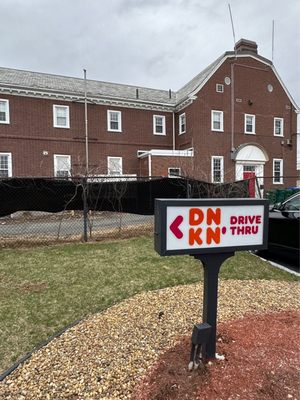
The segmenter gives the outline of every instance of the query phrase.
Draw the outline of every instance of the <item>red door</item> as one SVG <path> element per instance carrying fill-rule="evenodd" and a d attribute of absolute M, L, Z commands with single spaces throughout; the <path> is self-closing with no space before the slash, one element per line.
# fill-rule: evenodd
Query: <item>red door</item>
<path fill-rule="evenodd" d="M 255 198 L 255 185 L 256 177 L 255 172 L 249 171 L 244 171 L 243 174 L 243 179 L 248 179 L 249 181 L 249 195 L 251 198 Z"/>

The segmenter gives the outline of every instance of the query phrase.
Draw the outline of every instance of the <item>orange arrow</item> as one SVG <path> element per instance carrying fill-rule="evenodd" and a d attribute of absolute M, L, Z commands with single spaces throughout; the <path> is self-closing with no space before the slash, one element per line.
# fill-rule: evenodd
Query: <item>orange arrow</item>
<path fill-rule="evenodd" d="M 175 220 L 171 223 L 170 228 L 171 232 L 174 234 L 177 239 L 181 239 L 183 237 L 183 233 L 179 228 L 180 225 L 183 221 L 183 216 L 180 215 L 175 218 Z"/>

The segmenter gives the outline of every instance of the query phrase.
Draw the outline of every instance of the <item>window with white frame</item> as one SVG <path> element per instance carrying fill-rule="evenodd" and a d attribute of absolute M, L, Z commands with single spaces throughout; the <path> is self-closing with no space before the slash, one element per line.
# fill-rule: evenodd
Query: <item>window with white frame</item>
<path fill-rule="evenodd" d="M 157 135 L 165 135 L 166 133 L 166 127 L 165 116 L 157 115 L 153 115 L 153 133 Z"/>
<path fill-rule="evenodd" d="M 219 111 L 213 110 L 211 112 L 211 130 L 214 131 L 223 131 L 223 111 Z"/>
<path fill-rule="evenodd" d="M 274 120 L 274 136 L 279 136 L 283 137 L 284 136 L 283 131 L 284 119 L 282 118 L 275 117 Z"/>
<path fill-rule="evenodd" d="M 122 175 L 122 157 L 109 157 L 111 156 L 107 157 L 107 163 L 108 175 Z"/>
<path fill-rule="evenodd" d="M 108 131 L 117 132 L 121 132 L 122 130 L 121 111 L 108 110 L 107 113 L 107 127 Z"/>
<path fill-rule="evenodd" d="M 223 156 L 212 156 L 211 161 L 211 178 L 213 183 L 223 183 L 224 179 L 224 160 Z"/>
<path fill-rule="evenodd" d="M 169 167 L 168 170 L 168 177 L 177 177 L 181 175 L 181 169 L 177 167 Z"/>
<path fill-rule="evenodd" d="M 221 93 L 225 92 L 224 91 L 224 85 L 222 84 L 216 84 L 216 92 Z"/>
<path fill-rule="evenodd" d="M 8 124 L 10 123 L 9 112 L 9 101 L 6 99 L 0 99 L 0 123 L 4 124 Z"/>
<path fill-rule="evenodd" d="M 273 184 L 283 184 L 283 159 L 273 159 Z"/>
<path fill-rule="evenodd" d="M 12 175 L 12 154 L 10 153 L 2 153 L 1 151 L 0 156 L 0 177 L 3 178 L 11 177 Z"/>
<path fill-rule="evenodd" d="M 245 114 L 244 125 L 244 133 L 249 134 L 255 134 L 255 115 Z"/>
<path fill-rule="evenodd" d="M 64 178 L 68 178 L 71 174 L 71 156 L 69 155 L 54 155 L 54 175 L 55 177 Z"/>
<path fill-rule="evenodd" d="M 70 128 L 69 111 L 69 106 L 57 105 L 53 105 L 53 121 L 54 127 L 59 128 Z"/>
<path fill-rule="evenodd" d="M 184 113 L 179 116 L 179 134 L 182 134 L 186 132 L 186 114 Z"/>

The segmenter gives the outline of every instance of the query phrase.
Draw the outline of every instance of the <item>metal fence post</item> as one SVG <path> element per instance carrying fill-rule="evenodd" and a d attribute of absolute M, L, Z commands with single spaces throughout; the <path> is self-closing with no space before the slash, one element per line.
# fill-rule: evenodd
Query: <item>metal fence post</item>
<path fill-rule="evenodd" d="M 88 240 L 88 208 L 87 195 L 88 186 L 87 179 L 86 177 L 82 179 L 83 197 L 83 236 L 84 242 L 87 242 Z"/>

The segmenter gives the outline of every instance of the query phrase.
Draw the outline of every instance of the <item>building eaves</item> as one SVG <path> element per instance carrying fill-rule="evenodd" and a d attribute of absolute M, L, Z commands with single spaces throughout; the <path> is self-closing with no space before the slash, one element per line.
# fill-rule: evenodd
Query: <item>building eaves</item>
<path fill-rule="evenodd" d="M 87 97 L 92 101 L 100 102 L 105 100 L 118 103 L 117 101 L 137 104 L 141 107 L 148 107 L 152 105 L 157 107 L 161 106 L 169 111 L 177 111 L 184 107 L 192 101 L 196 93 L 200 90 L 226 59 L 235 57 L 240 58 L 247 57 L 251 57 L 271 67 L 294 107 L 299 113 L 299 108 L 291 96 L 270 60 L 250 51 L 245 50 L 237 52 L 233 51 L 227 51 L 198 74 L 180 89 L 177 92 L 173 91 L 148 88 L 137 86 L 105 82 L 93 80 L 87 80 Z M 77 99 L 83 99 L 85 89 L 84 86 L 84 79 L 64 76 L 41 73 L 12 69 L 0 67 L 0 87 L 23 89 L 30 91 L 43 92 L 77 97 Z"/>
<path fill-rule="evenodd" d="M 27 71 L 6 68 L 0 67 L 0 85 L 8 87 L 47 92 L 65 94 L 74 96 L 83 97 L 85 89 L 84 86 L 84 79 Z M 154 89 L 136 86 L 97 81 L 93 80 L 87 80 L 87 96 L 93 98 L 103 98 L 118 99 L 145 103 L 162 104 L 170 106 L 174 106 L 176 102 L 176 96 L 175 92 L 164 90 Z"/>

